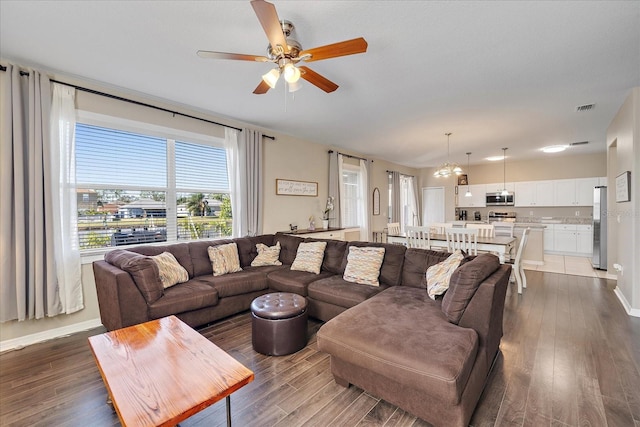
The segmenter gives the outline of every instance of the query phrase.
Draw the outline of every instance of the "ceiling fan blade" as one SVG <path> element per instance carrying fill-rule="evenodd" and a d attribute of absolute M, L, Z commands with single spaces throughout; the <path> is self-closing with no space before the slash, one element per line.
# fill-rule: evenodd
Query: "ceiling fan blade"
<path fill-rule="evenodd" d="M 299 57 L 309 54 L 312 56 L 304 61 L 309 62 L 344 56 L 366 52 L 368 44 L 364 38 L 360 37 L 355 39 L 345 41 L 323 46 L 301 51 Z"/>
<path fill-rule="evenodd" d="M 252 0 L 251 4 L 266 34 L 272 48 L 276 51 L 278 45 L 282 47 L 284 53 L 288 53 L 288 48 L 284 34 L 274 4 L 262 0 Z"/>
<path fill-rule="evenodd" d="M 260 83 L 253 92 L 255 94 L 265 94 L 270 88 L 270 86 L 263 80 L 262 79 Z"/>
<path fill-rule="evenodd" d="M 269 58 L 262 56 L 232 53 L 210 51 L 198 50 L 197 55 L 203 58 L 215 59 L 236 60 L 252 61 L 261 62 L 270 62 Z"/>
<path fill-rule="evenodd" d="M 299 68 L 301 71 L 301 78 L 302 78 L 326 92 L 330 93 L 336 90 L 339 86 L 312 70 L 305 66 L 300 66 Z"/>

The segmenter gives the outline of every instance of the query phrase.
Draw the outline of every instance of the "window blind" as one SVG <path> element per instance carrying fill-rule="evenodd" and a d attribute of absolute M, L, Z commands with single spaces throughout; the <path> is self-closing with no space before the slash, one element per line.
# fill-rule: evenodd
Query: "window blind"
<path fill-rule="evenodd" d="M 220 192 L 224 193 L 229 192 L 229 188 L 225 150 L 222 148 L 199 144 L 176 141 L 175 146 L 176 182 L 176 190 L 183 191 Z"/>

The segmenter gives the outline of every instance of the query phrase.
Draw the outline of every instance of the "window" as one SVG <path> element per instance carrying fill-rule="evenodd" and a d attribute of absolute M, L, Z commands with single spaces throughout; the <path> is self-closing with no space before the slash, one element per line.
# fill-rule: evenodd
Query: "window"
<path fill-rule="evenodd" d="M 146 133 L 144 123 L 132 131 L 125 125 L 118 129 L 119 120 L 102 127 L 87 120 L 76 123 L 76 169 L 78 200 L 78 229 L 81 250 L 152 242 L 224 237 L 231 235 L 231 212 L 225 150 L 220 139 L 183 132 L 189 137 L 175 139 L 181 132 L 149 126 Z M 163 131 L 172 137 L 162 135 Z"/>
<path fill-rule="evenodd" d="M 362 176 L 359 167 L 347 164 L 343 164 L 343 193 L 341 203 L 342 219 L 342 227 L 358 227 L 362 224 L 365 213 L 363 198 L 363 191 Z"/>
<path fill-rule="evenodd" d="M 407 175 L 399 174 L 399 182 L 396 189 L 393 180 L 393 174 L 389 173 L 388 177 L 389 191 L 389 222 L 399 222 L 401 226 L 401 230 L 404 231 L 406 226 L 413 226 L 419 224 L 418 215 L 417 196 L 414 183 L 415 177 Z M 394 209 L 394 199 L 398 201 L 399 205 L 399 217 L 395 219 L 392 213 Z M 397 196 L 394 198 L 394 191 L 397 191 Z"/>

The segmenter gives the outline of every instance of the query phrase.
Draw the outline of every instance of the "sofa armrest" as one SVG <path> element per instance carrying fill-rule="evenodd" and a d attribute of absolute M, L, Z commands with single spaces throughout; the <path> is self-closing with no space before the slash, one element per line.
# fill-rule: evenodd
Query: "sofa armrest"
<path fill-rule="evenodd" d="M 478 353 L 484 352 L 484 361 L 488 370 L 498 349 L 503 332 L 503 315 L 507 288 L 512 266 L 503 264 L 480 285 L 473 297 L 469 302 L 458 324 L 459 326 L 476 330 L 479 337 L 479 344 Z"/>
<path fill-rule="evenodd" d="M 142 323 L 148 320 L 148 308 L 145 300 L 132 278 L 130 274 L 104 261 L 94 261 L 93 268 L 101 320 L 106 329 L 110 331 L 132 325 Z"/>

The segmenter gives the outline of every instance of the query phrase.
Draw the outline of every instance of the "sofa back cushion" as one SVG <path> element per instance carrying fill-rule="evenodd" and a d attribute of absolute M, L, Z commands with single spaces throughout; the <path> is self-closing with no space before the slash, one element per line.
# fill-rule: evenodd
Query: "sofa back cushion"
<path fill-rule="evenodd" d="M 249 267 L 258 254 L 256 244 L 263 244 L 270 247 L 274 245 L 274 235 L 262 235 L 258 236 L 237 238 L 233 240 L 237 245 L 241 268 Z"/>
<path fill-rule="evenodd" d="M 158 266 L 151 257 L 127 250 L 120 249 L 116 249 L 105 254 L 105 261 L 125 271 L 131 275 L 136 285 L 148 304 L 155 302 L 163 295 L 164 289 L 160 279 Z"/>
<path fill-rule="evenodd" d="M 325 250 L 324 258 L 322 266 L 322 271 L 326 271 L 334 274 L 338 274 L 342 275 L 344 272 L 345 265 L 343 265 L 343 260 L 346 255 L 347 247 L 349 242 L 337 240 L 320 239 L 306 238 L 304 242 L 325 241 L 327 244 Z"/>
<path fill-rule="evenodd" d="M 392 286 L 397 286 L 401 283 L 404 258 L 406 247 L 402 245 L 368 242 L 355 242 L 348 242 L 347 246 L 366 247 L 381 247 L 385 248 L 385 252 L 383 262 L 380 271 L 379 282 L 381 285 Z M 347 264 L 348 249 L 343 257 L 342 268 L 343 272 Z"/>
<path fill-rule="evenodd" d="M 183 266 L 187 271 L 190 278 L 194 277 L 194 269 L 190 252 L 189 244 L 185 243 L 175 243 L 177 244 L 163 245 L 159 246 L 153 245 L 146 245 L 129 248 L 126 249 L 129 251 L 148 256 L 154 256 L 159 255 L 165 252 L 169 252 L 175 257 L 179 264 Z"/>
<path fill-rule="evenodd" d="M 428 268 L 441 262 L 447 259 L 450 253 L 417 248 L 410 248 L 405 251 L 403 270 L 402 268 L 402 285 L 418 288 L 427 289 L 426 276 L 426 272 Z"/>
<path fill-rule="evenodd" d="M 483 253 L 458 268 L 451 277 L 449 288 L 443 297 L 441 309 L 449 321 L 454 324 L 458 324 L 469 302 L 482 282 L 500 267 L 499 260 L 497 256 L 487 253 Z"/>
<path fill-rule="evenodd" d="M 287 265 L 291 265 L 295 259 L 298 249 L 299 244 L 305 240 L 302 238 L 285 234 L 276 234 L 274 239 L 274 243 L 279 241 L 281 246 L 280 256 L 280 260 L 283 264 Z"/>

